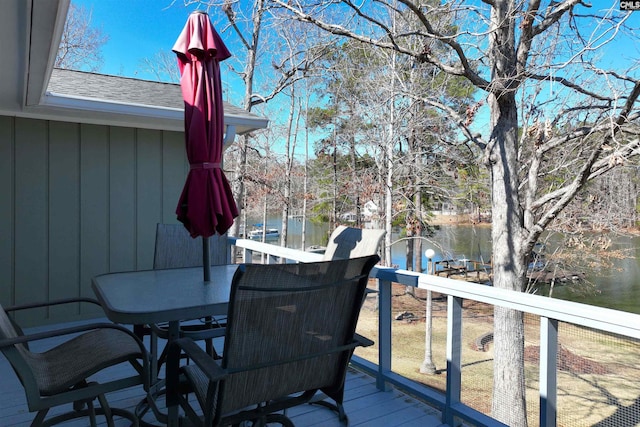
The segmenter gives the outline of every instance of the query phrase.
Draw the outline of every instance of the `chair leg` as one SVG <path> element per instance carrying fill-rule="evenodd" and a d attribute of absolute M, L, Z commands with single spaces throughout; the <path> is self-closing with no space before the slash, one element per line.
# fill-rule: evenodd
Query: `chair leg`
<path fill-rule="evenodd" d="M 212 339 L 205 339 L 205 350 L 207 354 L 212 355 L 213 355 L 213 343 Z M 211 316 L 207 316 L 203 319 L 205 320 L 205 326 L 208 330 L 212 328 L 212 318 Z"/>
<path fill-rule="evenodd" d="M 49 408 L 48 408 L 38 411 L 38 412 L 34 418 L 34 419 L 31 424 L 31 427 L 39 426 L 43 425 L 43 422 L 49 410 Z"/>
<path fill-rule="evenodd" d="M 151 370 L 154 374 L 154 378 L 160 370 L 159 358 L 157 357 L 158 343 L 158 337 L 156 333 L 152 330 L 150 334 L 150 343 L 151 365 Z"/>
<path fill-rule="evenodd" d="M 338 402 L 332 403 L 325 400 L 313 400 L 308 403 L 310 404 L 323 406 L 330 409 L 338 414 L 339 420 L 343 425 L 347 426 L 349 425 L 349 421 L 343 406 L 342 404 Z"/>
<path fill-rule="evenodd" d="M 116 427 L 114 426 L 113 415 L 111 409 L 103 393 L 98 396 L 98 400 L 106 418 L 108 427 Z"/>
<path fill-rule="evenodd" d="M 162 367 L 166 361 L 167 355 L 167 347 L 166 345 L 163 349 L 162 353 L 160 355 L 157 359 L 157 368 L 156 372 L 159 373 Z"/>
<path fill-rule="evenodd" d="M 96 411 L 94 405 L 92 401 L 88 401 L 90 402 L 87 402 L 87 411 L 90 422 L 90 426 L 93 427 L 97 427 L 96 415 Z M 111 427 L 113 426 L 108 426 Z"/>
<path fill-rule="evenodd" d="M 108 427 L 115 427 L 113 416 L 118 416 L 131 421 L 131 427 L 139 427 L 138 419 L 135 414 L 123 409 L 111 408 L 104 394 L 100 394 L 92 399 L 86 399 L 73 402 L 72 406 L 73 410 L 53 417 L 47 420 L 45 418 L 50 408 L 39 410 L 31 424 L 32 427 L 48 427 L 71 420 L 81 418 L 88 418 L 91 426 L 96 427 L 97 423 L 96 415 L 104 416 Z M 84 381 L 74 386 L 82 388 L 90 386 L 97 383 Z M 100 406 L 96 408 L 93 401 L 97 398 Z"/>

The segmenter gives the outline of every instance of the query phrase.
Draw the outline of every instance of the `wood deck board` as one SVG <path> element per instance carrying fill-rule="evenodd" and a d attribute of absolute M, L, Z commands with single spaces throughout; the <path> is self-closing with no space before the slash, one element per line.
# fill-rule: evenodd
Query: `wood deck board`
<path fill-rule="evenodd" d="M 374 427 L 416 426 L 427 427 L 441 426 L 439 411 L 428 405 L 394 389 L 385 393 L 376 389 L 374 378 L 351 368 L 348 373 L 345 388 L 344 406 L 351 426 Z M 2 384 L 0 388 L 0 426 L 14 426 L 21 427 L 30 425 L 36 413 L 28 412 L 23 388 L 5 357 L 0 355 L 0 376 Z M 289 409 L 287 414 L 298 427 L 319 426 L 328 427 L 341 425 L 335 413 L 322 406 L 308 404 Z M 108 394 L 107 398 L 111 406 L 132 410 L 142 397 L 143 393 L 141 387 L 134 387 Z M 62 425 L 83 427 L 88 423 L 85 418 Z M 117 419 L 116 426 L 129 426 L 127 420 Z M 130 367 L 123 365 L 118 371 L 112 370 L 109 375 L 115 375 Z M 51 414 L 61 413 L 68 408 L 55 408 L 50 411 Z M 98 382 L 108 374 L 98 374 L 94 377 Z M 100 425 L 106 425 L 103 419 L 98 417 Z"/>

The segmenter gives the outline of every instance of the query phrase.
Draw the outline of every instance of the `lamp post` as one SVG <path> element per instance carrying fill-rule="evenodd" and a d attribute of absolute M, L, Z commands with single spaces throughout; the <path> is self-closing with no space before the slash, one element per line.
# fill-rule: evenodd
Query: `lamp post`
<path fill-rule="evenodd" d="M 436 374 L 436 367 L 432 360 L 432 294 L 430 290 L 427 290 L 426 313 L 425 344 L 425 356 L 420 368 L 420 373 L 427 374 Z M 435 254 L 434 249 L 428 249 L 424 252 L 427 259 L 427 274 L 431 274 L 435 273 L 434 269 L 433 258 Z"/>

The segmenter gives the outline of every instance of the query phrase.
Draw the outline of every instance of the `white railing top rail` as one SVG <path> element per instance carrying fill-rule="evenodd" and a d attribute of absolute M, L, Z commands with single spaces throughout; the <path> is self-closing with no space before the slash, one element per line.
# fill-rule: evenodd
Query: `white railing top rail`
<path fill-rule="evenodd" d="M 323 259 L 323 255 L 321 254 L 283 247 L 276 245 L 248 239 L 238 239 L 231 237 L 229 239 L 229 243 L 242 248 L 271 255 L 274 256 L 300 262 L 311 262 L 320 261 Z"/>
<path fill-rule="evenodd" d="M 579 303 L 556 299 L 543 296 L 501 289 L 475 283 L 450 279 L 431 275 L 421 274 L 418 283 L 418 287 L 424 289 L 458 297 L 510 308 L 544 317 L 634 338 L 640 340 L 640 315 L 636 314 Z"/>
<path fill-rule="evenodd" d="M 376 266 L 371 273 L 371 277 L 417 287 L 453 296 L 510 308 L 544 317 L 621 335 L 640 340 L 640 315 L 631 313 L 525 293 L 506 290 L 484 285 L 387 267 Z M 246 249 L 300 262 L 311 262 L 323 260 L 322 254 L 313 253 L 245 239 L 230 239 L 230 243 Z"/>

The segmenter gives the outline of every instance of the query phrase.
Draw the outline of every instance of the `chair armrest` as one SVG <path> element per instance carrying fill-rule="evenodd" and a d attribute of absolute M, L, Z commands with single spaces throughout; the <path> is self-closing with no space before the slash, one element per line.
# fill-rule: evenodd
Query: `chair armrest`
<path fill-rule="evenodd" d="M 9 307 L 4 307 L 5 311 L 9 312 L 22 310 L 36 308 L 72 303 L 85 302 L 95 304 L 101 307 L 101 305 L 96 299 L 84 297 L 77 298 L 69 298 L 50 301 L 25 304 L 17 305 Z"/>
<path fill-rule="evenodd" d="M 173 362 L 174 368 L 176 364 L 175 362 L 179 362 L 180 352 L 183 352 L 190 358 L 191 362 L 195 363 L 210 380 L 211 381 L 218 381 L 224 378 L 228 375 L 211 356 L 202 349 L 190 338 L 180 338 L 169 344 L 168 356 L 167 363 L 169 364 Z"/>
<path fill-rule="evenodd" d="M 375 342 L 371 340 L 370 339 L 356 333 L 355 335 L 354 333 L 354 340 L 357 344 L 359 346 L 365 347 L 372 346 Z"/>
<path fill-rule="evenodd" d="M 25 335 L 18 336 L 13 338 L 8 338 L 0 340 L 0 348 L 11 346 L 16 344 L 20 344 L 55 337 L 79 333 L 82 332 L 105 328 L 117 329 L 133 337 L 140 348 L 143 355 L 147 352 L 141 340 L 130 330 L 120 325 L 111 323 L 94 323 L 92 324 L 80 325 L 71 327 Z"/>
<path fill-rule="evenodd" d="M 180 338 L 169 343 L 167 356 L 166 371 L 167 406 L 174 406 L 180 404 L 180 356 L 183 351 L 199 369 L 207 376 L 210 384 L 218 382 L 227 376 L 227 373 L 216 363 L 214 359 L 198 346 L 194 341 L 189 338 Z"/>

